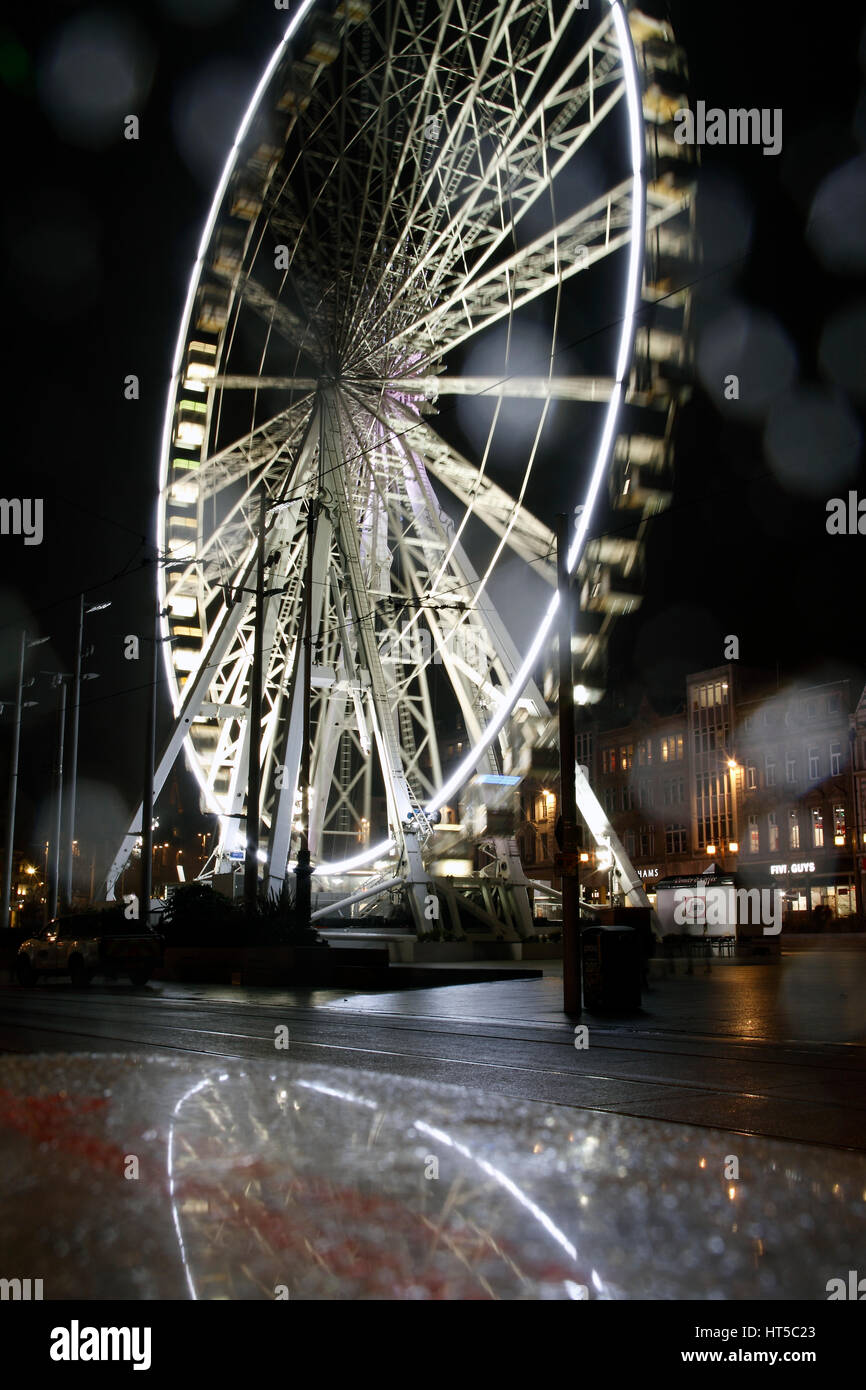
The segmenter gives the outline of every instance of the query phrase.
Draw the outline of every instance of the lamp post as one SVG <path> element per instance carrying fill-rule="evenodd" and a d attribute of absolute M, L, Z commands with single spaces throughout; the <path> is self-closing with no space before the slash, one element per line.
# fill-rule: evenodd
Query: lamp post
<path fill-rule="evenodd" d="M 57 914 L 60 897 L 60 850 L 63 792 L 63 766 L 67 695 L 66 684 L 68 677 L 63 674 L 55 674 L 54 683 L 59 690 L 59 710 L 58 745 L 56 771 L 56 791 L 55 820 L 53 841 L 50 908 L 49 917 L 53 919 Z"/>
<path fill-rule="evenodd" d="M 12 863 L 14 852 L 14 830 L 16 813 L 21 721 L 23 708 L 32 706 L 38 702 L 23 700 L 25 655 L 28 648 L 41 645 L 51 639 L 45 638 L 28 642 L 26 631 L 22 631 L 20 639 L 16 697 L 7 809 L 7 823 L 2 902 L 0 909 L 0 928 L 9 927 L 12 871 Z"/>
<path fill-rule="evenodd" d="M 71 905 L 75 831 L 75 822 L 80 702 L 82 675 L 84 616 L 111 607 L 110 601 L 85 607 L 85 597 L 82 592 L 80 599 L 72 698 L 70 752 L 70 773 L 67 814 L 68 852 L 64 878 L 64 896 L 67 903 Z M 94 679 L 95 675 L 91 673 L 83 679 Z"/>
<path fill-rule="evenodd" d="M 729 853 L 737 854 L 739 850 L 737 791 L 736 781 L 739 765 L 734 758 L 728 760 L 727 764 L 730 780 L 731 804 L 731 832 L 728 844 Z"/>

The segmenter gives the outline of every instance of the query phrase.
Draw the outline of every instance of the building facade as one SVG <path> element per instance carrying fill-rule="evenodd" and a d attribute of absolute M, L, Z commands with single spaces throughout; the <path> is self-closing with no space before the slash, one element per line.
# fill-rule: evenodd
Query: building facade
<path fill-rule="evenodd" d="M 672 715 L 658 716 L 645 699 L 632 721 L 609 728 L 602 721 L 578 734 L 577 760 L 588 767 L 592 786 L 649 893 L 656 879 L 701 873 L 711 862 L 751 884 L 782 888 L 788 920 L 802 924 L 848 918 L 860 911 L 862 879 L 866 879 L 866 691 L 855 706 L 848 681 L 780 687 L 731 665 L 693 674 L 687 678 L 684 706 Z M 558 883 L 553 873 L 554 829 L 558 811 L 558 787 L 525 784 L 519 844 L 530 876 Z M 587 836 L 588 860 L 585 882 L 595 893 L 600 886 Z"/>

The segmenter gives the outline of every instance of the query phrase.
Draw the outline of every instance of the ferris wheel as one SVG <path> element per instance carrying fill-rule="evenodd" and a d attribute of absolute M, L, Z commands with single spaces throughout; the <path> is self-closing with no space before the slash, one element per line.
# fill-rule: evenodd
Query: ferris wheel
<path fill-rule="evenodd" d="M 526 750 L 553 737 L 543 675 L 557 603 L 553 511 L 576 511 L 568 558 L 584 614 L 575 641 L 579 698 L 601 694 L 609 626 L 640 603 L 644 525 L 670 498 L 672 431 L 687 386 L 689 265 L 695 260 L 692 153 L 673 140 L 673 113 L 686 104 L 684 59 L 668 25 L 611 0 L 341 0 L 337 5 L 304 0 L 251 99 L 212 205 L 181 319 L 161 449 L 159 597 L 175 723 L 156 770 L 157 792 L 182 749 L 222 830 L 216 866 L 228 864 L 242 844 L 251 745 L 250 690 L 256 636 L 264 656 L 260 754 L 265 882 L 277 892 L 290 875 L 298 844 L 301 778 L 306 774 L 306 833 L 319 887 L 361 902 L 398 890 L 418 926 L 444 851 L 441 813 L 473 778 L 490 787 L 517 780 Z M 522 882 L 515 842 L 505 837 L 492 858 L 512 884 Z M 501 610 L 499 576 L 519 573 L 522 614 Z M 109 893 L 141 830 L 140 809 L 108 874 Z M 268 576 L 261 603 L 254 591 L 261 514 Z M 460 723 L 462 746 L 456 763 L 441 748 L 441 729 Z M 571 447 L 575 418 L 592 420 Z M 305 701 L 305 633 L 311 646 Z"/>

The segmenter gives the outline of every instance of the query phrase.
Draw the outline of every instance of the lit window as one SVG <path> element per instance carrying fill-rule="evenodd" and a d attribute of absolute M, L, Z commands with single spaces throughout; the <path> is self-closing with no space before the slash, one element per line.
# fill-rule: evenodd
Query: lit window
<path fill-rule="evenodd" d="M 834 835 L 836 844 L 844 844 L 846 840 L 846 810 L 844 806 L 837 804 L 834 808 Z"/>
<path fill-rule="evenodd" d="M 771 811 L 768 815 L 768 838 L 769 842 L 768 847 L 770 853 L 778 852 L 780 848 L 780 832 L 776 813 Z"/>
<path fill-rule="evenodd" d="M 821 808 L 816 807 L 812 809 L 811 815 L 812 825 L 812 837 L 813 847 L 818 848 L 823 847 L 824 843 L 824 834 L 823 813 Z"/>
<path fill-rule="evenodd" d="M 746 783 L 747 789 L 752 790 L 757 789 L 757 771 L 754 765 L 748 764 L 746 771 Z"/>
<path fill-rule="evenodd" d="M 623 771 L 630 770 L 633 764 L 634 746 L 631 744 L 620 748 L 620 764 Z"/>
<path fill-rule="evenodd" d="M 760 838 L 757 814 L 749 815 L 748 822 L 749 852 L 754 854 L 760 852 Z"/>
<path fill-rule="evenodd" d="M 793 810 L 789 814 L 789 847 L 792 849 L 800 849 L 800 830 L 797 811 Z"/>

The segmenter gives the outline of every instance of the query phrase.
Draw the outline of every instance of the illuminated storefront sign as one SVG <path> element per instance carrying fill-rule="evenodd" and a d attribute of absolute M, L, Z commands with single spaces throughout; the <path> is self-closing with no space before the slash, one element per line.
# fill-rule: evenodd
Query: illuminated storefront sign
<path fill-rule="evenodd" d="M 770 865 L 770 874 L 806 874 L 815 872 L 816 866 L 814 861 L 802 861 L 789 864 L 774 864 Z"/>
<path fill-rule="evenodd" d="M 659 869 L 655 867 L 653 868 L 637 868 L 638 876 L 644 879 L 653 879 L 659 877 Z"/>

